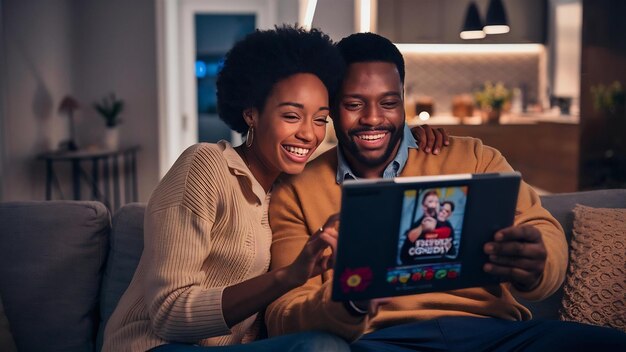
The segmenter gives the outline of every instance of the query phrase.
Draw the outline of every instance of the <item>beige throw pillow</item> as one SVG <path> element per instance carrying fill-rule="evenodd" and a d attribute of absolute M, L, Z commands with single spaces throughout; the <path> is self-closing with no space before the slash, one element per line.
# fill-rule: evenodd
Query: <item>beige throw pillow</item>
<path fill-rule="evenodd" d="M 574 223 L 571 244 L 570 260 L 560 316 L 562 320 L 581 322 L 595 325 L 612 327 L 626 332 L 626 209 L 612 209 L 594 208 L 578 205 L 574 208 Z"/>

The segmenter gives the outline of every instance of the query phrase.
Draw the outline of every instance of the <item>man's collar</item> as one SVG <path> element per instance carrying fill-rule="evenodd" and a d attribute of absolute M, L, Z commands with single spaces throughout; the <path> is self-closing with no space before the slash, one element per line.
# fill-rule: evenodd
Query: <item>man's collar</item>
<path fill-rule="evenodd" d="M 395 158 L 388 164 L 383 173 L 383 178 L 390 178 L 397 177 L 403 169 L 408 159 L 408 149 L 413 148 L 417 149 L 418 147 L 409 127 L 405 124 L 404 126 L 402 139 Z M 337 146 L 338 161 L 336 179 L 337 184 L 342 184 L 347 179 L 358 179 L 358 178 L 351 169 L 346 160 L 343 154 L 341 146 Z"/>

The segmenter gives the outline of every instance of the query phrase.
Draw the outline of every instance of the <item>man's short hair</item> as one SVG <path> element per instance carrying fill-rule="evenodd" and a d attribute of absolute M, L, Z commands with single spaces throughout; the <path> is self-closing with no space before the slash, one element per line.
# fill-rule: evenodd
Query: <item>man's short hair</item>
<path fill-rule="evenodd" d="M 369 62 L 386 62 L 395 64 L 399 73 L 401 81 L 404 85 L 405 73 L 405 63 L 402 55 L 396 46 L 388 39 L 377 34 L 376 33 L 356 33 L 342 39 L 337 45 L 347 65 L 354 63 Z"/>
<path fill-rule="evenodd" d="M 455 208 L 455 206 L 454 202 L 447 200 L 442 202 L 441 201 L 441 206 L 446 205 L 444 204 L 449 204 L 450 206 L 451 212 L 453 212 Z"/>

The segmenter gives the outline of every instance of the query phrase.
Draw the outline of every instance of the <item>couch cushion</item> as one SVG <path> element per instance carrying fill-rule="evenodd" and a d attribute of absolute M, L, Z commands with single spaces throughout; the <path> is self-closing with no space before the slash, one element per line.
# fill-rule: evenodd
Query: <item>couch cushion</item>
<path fill-rule="evenodd" d="M 106 258 L 110 225 L 110 217 L 107 208 L 102 203 L 83 201 L 33 201 L 0 203 L 0 289 L 7 317 L 17 346 L 20 351 L 93 351 L 98 318 L 98 298 L 102 271 Z"/>
<path fill-rule="evenodd" d="M 104 274 L 101 291 L 101 300 L 100 304 L 101 316 L 101 322 L 97 342 L 97 351 L 102 345 L 102 341 L 104 329 L 106 323 L 113 312 L 119 300 L 129 285 L 140 259 L 143 248 L 143 222 L 146 204 L 132 203 L 124 206 L 114 214 L 112 225 L 109 256 Z"/>
<path fill-rule="evenodd" d="M 561 320 L 573 321 L 616 328 L 626 332 L 626 308 L 624 300 L 624 292 L 626 292 L 626 228 L 626 209 L 592 208 L 578 205 L 574 210 L 575 216 L 572 243 L 572 247 L 567 279 L 564 286 L 563 306 L 561 312 Z"/>

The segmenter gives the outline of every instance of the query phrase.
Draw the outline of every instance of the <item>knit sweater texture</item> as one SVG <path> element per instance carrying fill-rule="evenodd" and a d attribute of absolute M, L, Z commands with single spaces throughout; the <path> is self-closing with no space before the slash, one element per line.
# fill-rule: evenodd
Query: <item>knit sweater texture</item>
<path fill-rule="evenodd" d="M 519 292 L 509 283 L 489 286 L 395 297 L 388 304 L 381 306 L 379 312 L 372 316 L 355 316 L 350 314 L 341 302 L 331 301 L 332 270 L 311 279 L 304 285 L 287 293 L 270 305 L 266 312 L 265 319 L 269 335 L 273 336 L 307 330 L 331 331 L 349 340 L 357 340 L 362 334 L 390 326 L 449 316 L 491 317 L 515 321 L 531 319 L 530 311 L 517 301 L 513 295 L 532 300 L 541 300 L 556 291 L 564 279 L 567 261 L 567 245 L 561 225 L 541 206 L 539 196 L 523 181 L 520 187 L 514 223 L 518 225 L 532 225 L 540 231 L 548 254 L 542 279 L 537 287 L 528 292 Z M 321 227 L 330 215 L 340 211 L 341 186 L 336 183 L 337 151 L 334 147 L 310 163 L 302 174 L 284 179 L 274 190 L 269 212 L 273 236 L 271 270 L 279 268 L 293 262 L 311 234 Z M 497 149 L 482 145 L 480 140 L 466 137 L 450 137 L 450 147 L 443 148 L 439 155 L 430 155 L 410 148 L 407 163 L 400 176 L 419 176 L 468 173 L 508 172 L 514 171 Z"/>
<path fill-rule="evenodd" d="M 106 326 L 103 351 L 145 351 L 168 342 L 182 342 L 205 346 L 238 344 L 255 338 L 255 315 L 229 328 L 225 322 L 222 311 L 222 293 L 224 288 L 265 273 L 269 267 L 271 236 L 267 215 L 269 197 L 233 148 L 226 141 L 215 144 L 197 144 L 187 149 L 179 158 L 154 191 L 148 203 L 144 221 L 144 249 L 137 269 L 131 282 Z"/>

